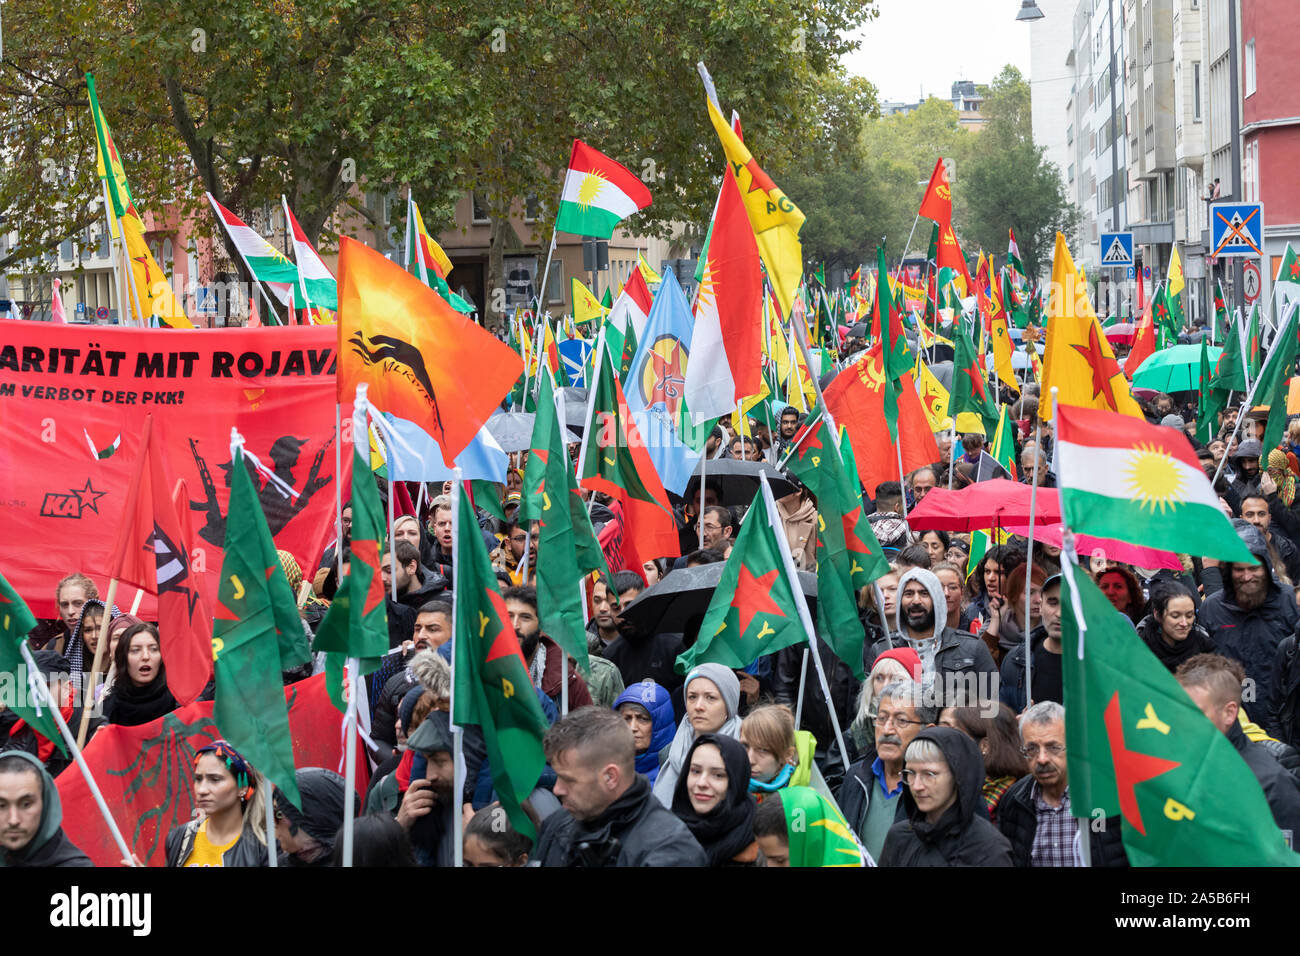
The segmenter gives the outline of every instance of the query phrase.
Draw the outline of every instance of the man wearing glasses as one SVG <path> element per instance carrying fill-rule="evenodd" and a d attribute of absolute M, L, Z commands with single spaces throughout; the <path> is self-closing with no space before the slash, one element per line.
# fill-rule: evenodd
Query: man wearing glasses
<path fill-rule="evenodd" d="M 1020 718 L 1021 752 L 1026 760 L 1030 774 L 1013 784 L 998 805 L 998 825 L 1011 844 L 1016 866 L 1065 867 L 1082 865 L 1078 821 L 1071 812 L 1065 739 L 1065 709 L 1055 701 L 1043 701 L 1030 706 Z M 1122 846 L 1119 817 L 1109 817 L 1090 826 L 1090 845 L 1092 866 L 1128 866 Z"/>
<path fill-rule="evenodd" d="M 901 818 L 899 812 L 905 753 L 908 745 L 920 731 L 935 724 L 938 714 L 936 707 L 922 706 L 921 686 L 909 681 L 897 681 L 884 686 L 879 697 L 875 719 L 875 748 L 850 767 L 838 793 L 838 800 L 845 818 L 873 858 L 878 860 L 890 827 Z"/>

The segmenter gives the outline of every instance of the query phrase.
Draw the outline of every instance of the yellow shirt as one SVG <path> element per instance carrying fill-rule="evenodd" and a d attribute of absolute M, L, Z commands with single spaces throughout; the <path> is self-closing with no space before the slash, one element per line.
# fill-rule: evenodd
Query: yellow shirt
<path fill-rule="evenodd" d="M 183 865 L 185 867 L 223 867 L 223 854 L 233 846 L 239 839 L 241 834 L 222 845 L 213 844 L 206 835 L 206 818 L 200 825 L 195 835 L 193 848 Z"/>

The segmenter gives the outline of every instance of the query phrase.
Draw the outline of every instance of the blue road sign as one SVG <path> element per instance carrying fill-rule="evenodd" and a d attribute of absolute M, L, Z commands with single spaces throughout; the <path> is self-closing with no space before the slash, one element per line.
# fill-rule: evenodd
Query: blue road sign
<path fill-rule="evenodd" d="M 1133 235 L 1130 231 L 1117 233 L 1104 233 L 1100 234 L 1101 264 L 1102 268 L 1128 268 L 1134 266 Z"/>
<path fill-rule="evenodd" d="M 1210 206 L 1211 238 L 1211 255 L 1217 257 L 1262 257 L 1263 235 L 1264 229 L 1262 203 L 1215 203 Z"/>

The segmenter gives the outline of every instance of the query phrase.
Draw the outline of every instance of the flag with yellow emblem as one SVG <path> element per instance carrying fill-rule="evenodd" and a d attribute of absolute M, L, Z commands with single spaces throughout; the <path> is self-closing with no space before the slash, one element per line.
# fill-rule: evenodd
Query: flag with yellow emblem
<path fill-rule="evenodd" d="M 1059 405 L 1111 410 L 1140 419 L 1143 415 L 1117 362 L 1110 344 L 1103 334 L 1087 294 L 1085 281 L 1075 267 L 1062 234 L 1057 232 L 1048 314 L 1049 322 L 1042 380 L 1045 395 L 1054 387 L 1058 389 Z M 1040 404 L 1040 413 L 1045 421 L 1051 420 L 1053 403 L 1045 401 Z"/>
<path fill-rule="evenodd" d="M 125 242 L 130 268 L 133 296 L 125 312 L 129 314 L 138 307 L 141 321 L 146 325 L 156 320 L 159 326 L 174 328 L 195 328 L 173 292 L 167 277 L 151 253 L 144 239 L 142 224 L 138 218 L 129 216 L 121 220 L 121 227 Z"/>
<path fill-rule="evenodd" d="M 589 323 L 599 319 L 606 314 L 606 310 L 599 299 L 578 278 L 572 277 L 571 286 L 573 305 L 572 315 L 574 323 L 580 325 Z"/>
<path fill-rule="evenodd" d="M 916 388 L 932 432 L 948 431 L 952 424 L 949 414 L 949 392 L 928 367 L 918 351 Z"/>

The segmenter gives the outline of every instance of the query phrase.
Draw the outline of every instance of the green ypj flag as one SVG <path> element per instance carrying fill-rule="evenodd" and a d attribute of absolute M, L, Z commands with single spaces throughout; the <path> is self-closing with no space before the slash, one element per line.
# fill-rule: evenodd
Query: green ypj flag
<path fill-rule="evenodd" d="M 0 686 L 7 682 L 11 690 L 3 702 L 7 708 L 28 724 L 37 733 L 54 743 L 61 753 L 67 754 L 65 744 L 43 696 L 36 693 L 33 683 L 44 680 L 39 673 L 30 673 L 20 649 L 28 634 L 38 624 L 29 608 L 4 577 L 0 574 Z"/>
<path fill-rule="evenodd" d="M 1300 864 L 1275 823 L 1259 783 L 1227 736 L 1210 723 L 1169 671 L 1133 633 L 1132 626 L 1079 568 L 1064 566 L 1062 625 L 1066 737 L 1072 812 L 1085 827 L 1097 819 L 1120 815 L 1125 852 L 1133 866 L 1294 866 Z"/>
<path fill-rule="evenodd" d="M 520 806 L 536 785 L 545 765 L 542 743 L 547 725 L 480 534 L 474 512 L 462 487 L 457 492 L 454 593 L 455 601 L 453 720 L 457 725 L 476 725 L 482 730 L 494 788 L 515 830 L 536 840 L 536 830 Z"/>
<path fill-rule="evenodd" d="M 1213 372 L 1208 356 L 1208 337 L 1203 337 L 1201 343 L 1200 370 L 1196 435 L 1199 441 L 1208 445 L 1217 430 L 1217 419 L 1219 413 L 1225 405 L 1226 393 L 1219 392 L 1211 387 Z"/>
<path fill-rule="evenodd" d="M 1234 316 L 1223 339 L 1223 347 L 1216 365 L 1212 382 L 1213 388 L 1226 394 L 1231 391 L 1247 392 L 1240 323 L 1237 316 Z"/>
<path fill-rule="evenodd" d="M 213 626 L 213 647 L 215 690 L 213 718 L 223 736 L 296 805 L 300 805 L 281 671 L 302 664 L 308 657 L 295 598 L 280 563 L 275 544 L 247 471 L 241 440 L 232 444 L 231 486 L 217 605 Z M 297 648 L 287 659 L 286 648 Z"/>
<path fill-rule="evenodd" d="M 1261 442 L 1265 450 L 1276 448 L 1281 442 L 1287 426 L 1287 412 L 1288 382 L 1294 372 L 1297 349 L 1297 315 L 1300 310 L 1300 303 L 1292 306 L 1285 323 L 1275 336 L 1266 361 L 1258 376 L 1253 403 L 1268 405 L 1270 409 L 1265 432 Z"/>

